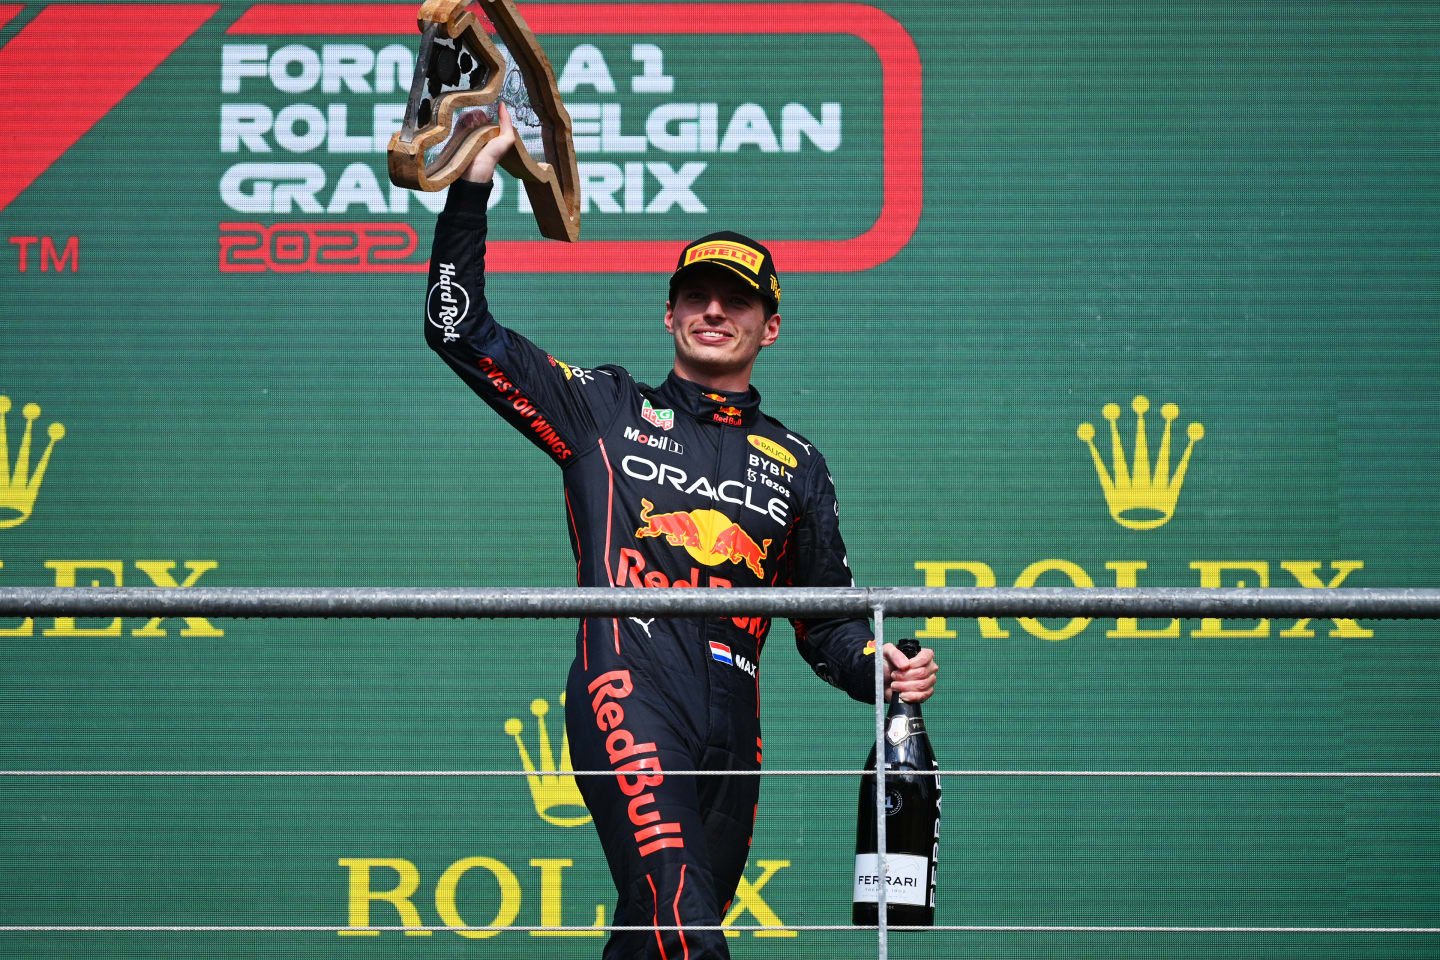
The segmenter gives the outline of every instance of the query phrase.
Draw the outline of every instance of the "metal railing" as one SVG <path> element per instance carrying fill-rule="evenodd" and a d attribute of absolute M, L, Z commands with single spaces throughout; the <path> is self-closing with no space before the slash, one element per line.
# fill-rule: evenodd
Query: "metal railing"
<path fill-rule="evenodd" d="M 774 617 L 872 617 L 877 648 L 883 645 L 886 617 L 952 617 L 1219 618 L 1440 619 L 1440 589 L 1392 588 L 968 588 L 930 587 L 641 590 L 622 588 L 522 588 L 0 587 L 0 616 L 7 617 L 404 618 L 427 619 L 562 618 L 648 615 L 658 617 L 759 615 Z M 993 931 L 1329 932 L 1438 934 L 1440 927 L 1101 927 L 1072 925 L 1018 926 L 961 925 L 925 929 Z M 1032 776 L 1161 776 L 1440 777 L 1440 773 L 1343 771 L 991 771 L 950 771 L 949 775 Z M 297 771 L 61 771 L 3 770 L 0 776 L 285 776 Z M 882 762 L 876 770 L 877 875 L 886 876 L 885 770 Z M 875 656 L 875 737 L 877 756 L 884 756 L 883 659 Z M 888 958 L 886 883 L 878 883 L 877 949 L 880 960 Z M 324 771 L 318 775 L 391 776 L 464 775 L 464 771 Z M 0 927 L 0 931 L 92 930 L 98 927 Z M 813 775 L 859 775 L 866 771 L 783 771 Z M 103 928 L 147 930 L 242 929 L 215 927 Z M 673 775 L 716 775 L 715 771 L 666 771 Z M 330 927 L 275 927 L 279 930 L 334 930 Z M 574 771 L 575 775 L 615 775 L 614 771 Z M 482 771 L 490 775 L 525 775 L 525 771 Z M 855 929 L 828 925 L 803 929 Z"/>
<path fill-rule="evenodd" d="M 305 588 L 229 587 L 20 587 L 0 587 L 0 616 L 187 616 L 253 618 L 554 618 L 630 616 L 759 615 L 774 617 L 869 617 L 878 609 L 890 617 L 1113 617 L 1228 618 L 1287 617 L 1369 619 L 1440 619 L 1440 589 L 1390 588 L 968 588 L 952 587 L 752 588 L 709 590 L 636 590 L 628 588 L 437 588 L 327 587 Z"/>

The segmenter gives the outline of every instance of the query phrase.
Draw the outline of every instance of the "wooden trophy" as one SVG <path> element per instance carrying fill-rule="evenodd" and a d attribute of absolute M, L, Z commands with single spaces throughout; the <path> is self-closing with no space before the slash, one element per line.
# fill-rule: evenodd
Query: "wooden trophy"
<path fill-rule="evenodd" d="M 501 157 L 500 166 L 524 184 L 542 236 L 556 240 L 577 241 L 580 227 L 579 181 L 570 118 L 561 100 L 551 64 L 511 0 L 474 0 L 506 46 L 524 89 L 507 89 L 508 63 L 465 0 L 426 0 L 419 9 L 420 48 L 402 128 L 392 136 L 388 149 L 389 178 L 400 187 L 437 192 L 459 178 L 481 148 L 498 134 L 498 101 L 512 103 L 517 92 L 538 123 L 545 161 L 537 163 L 517 134 L 514 146 Z"/>

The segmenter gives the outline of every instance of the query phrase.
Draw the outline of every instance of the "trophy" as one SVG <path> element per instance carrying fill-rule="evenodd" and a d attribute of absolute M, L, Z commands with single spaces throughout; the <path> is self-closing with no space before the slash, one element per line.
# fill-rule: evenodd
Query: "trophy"
<path fill-rule="evenodd" d="M 499 102 L 507 103 L 516 128 L 516 141 L 500 160 L 500 166 L 524 185 L 543 237 L 572 242 L 578 240 L 580 223 L 579 181 L 569 114 L 561 101 L 551 63 L 511 0 L 475 0 L 474 7 L 484 14 L 505 46 L 501 52 L 466 0 L 426 0 L 419 9 L 420 48 L 402 127 L 392 136 L 388 149 L 389 178 L 399 187 L 437 192 L 459 178 L 481 148 L 499 133 Z"/>

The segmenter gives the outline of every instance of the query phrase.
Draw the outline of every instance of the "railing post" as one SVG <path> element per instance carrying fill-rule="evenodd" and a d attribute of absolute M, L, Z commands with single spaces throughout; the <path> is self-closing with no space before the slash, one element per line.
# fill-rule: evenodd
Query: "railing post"
<path fill-rule="evenodd" d="M 873 606 L 874 628 L 875 729 L 876 762 L 875 767 L 875 806 L 877 853 L 877 925 L 878 933 L 877 954 L 878 960 L 888 960 L 887 899 L 887 863 L 885 749 L 884 650 L 884 606 L 882 601 Z"/>

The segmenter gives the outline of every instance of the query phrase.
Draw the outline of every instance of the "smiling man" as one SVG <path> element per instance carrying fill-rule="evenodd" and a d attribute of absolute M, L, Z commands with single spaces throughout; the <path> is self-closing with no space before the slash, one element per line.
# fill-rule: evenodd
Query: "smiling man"
<path fill-rule="evenodd" d="M 621 366 L 585 368 L 561 361 L 494 319 L 484 294 L 486 211 L 495 165 L 515 136 L 502 107 L 501 133 L 481 151 L 463 179 L 453 184 L 436 228 L 426 306 L 426 341 L 483 400 L 560 465 L 579 585 L 645 587 L 853 586 L 829 470 L 811 442 L 760 410 L 760 395 L 749 383 L 756 357 L 779 337 L 781 285 L 768 249 L 737 233 L 712 233 L 680 251 L 663 320 L 676 346 L 673 370 L 658 388 L 638 382 Z M 574 769 L 615 771 L 615 775 L 578 777 L 618 891 L 614 925 L 653 929 L 615 932 L 605 947 L 605 958 L 725 958 L 729 950 L 718 927 L 743 875 L 756 811 L 760 770 L 759 659 L 771 622 L 759 616 L 676 619 L 594 618 L 581 621 L 567 684 L 566 723 Z M 863 619 L 792 620 L 798 649 L 819 676 L 861 702 L 873 702 L 873 635 Z M 936 665 L 929 649 L 912 658 L 885 644 L 886 693 L 924 701 L 934 689 Z M 734 772 L 736 776 L 676 776 L 686 770 Z"/>
<path fill-rule="evenodd" d="M 774 343 L 779 335 L 781 317 L 778 312 L 779 282 L 769 252 L 757 242 L 739 234 L 726 231 L 705 236 L 683 250 L 671 282 L 664 324 L 675 340 L 675 374 L 681 378 L 721 390 L 741 392 L 749 389 L 751 371 L 761 349 Z"/>

